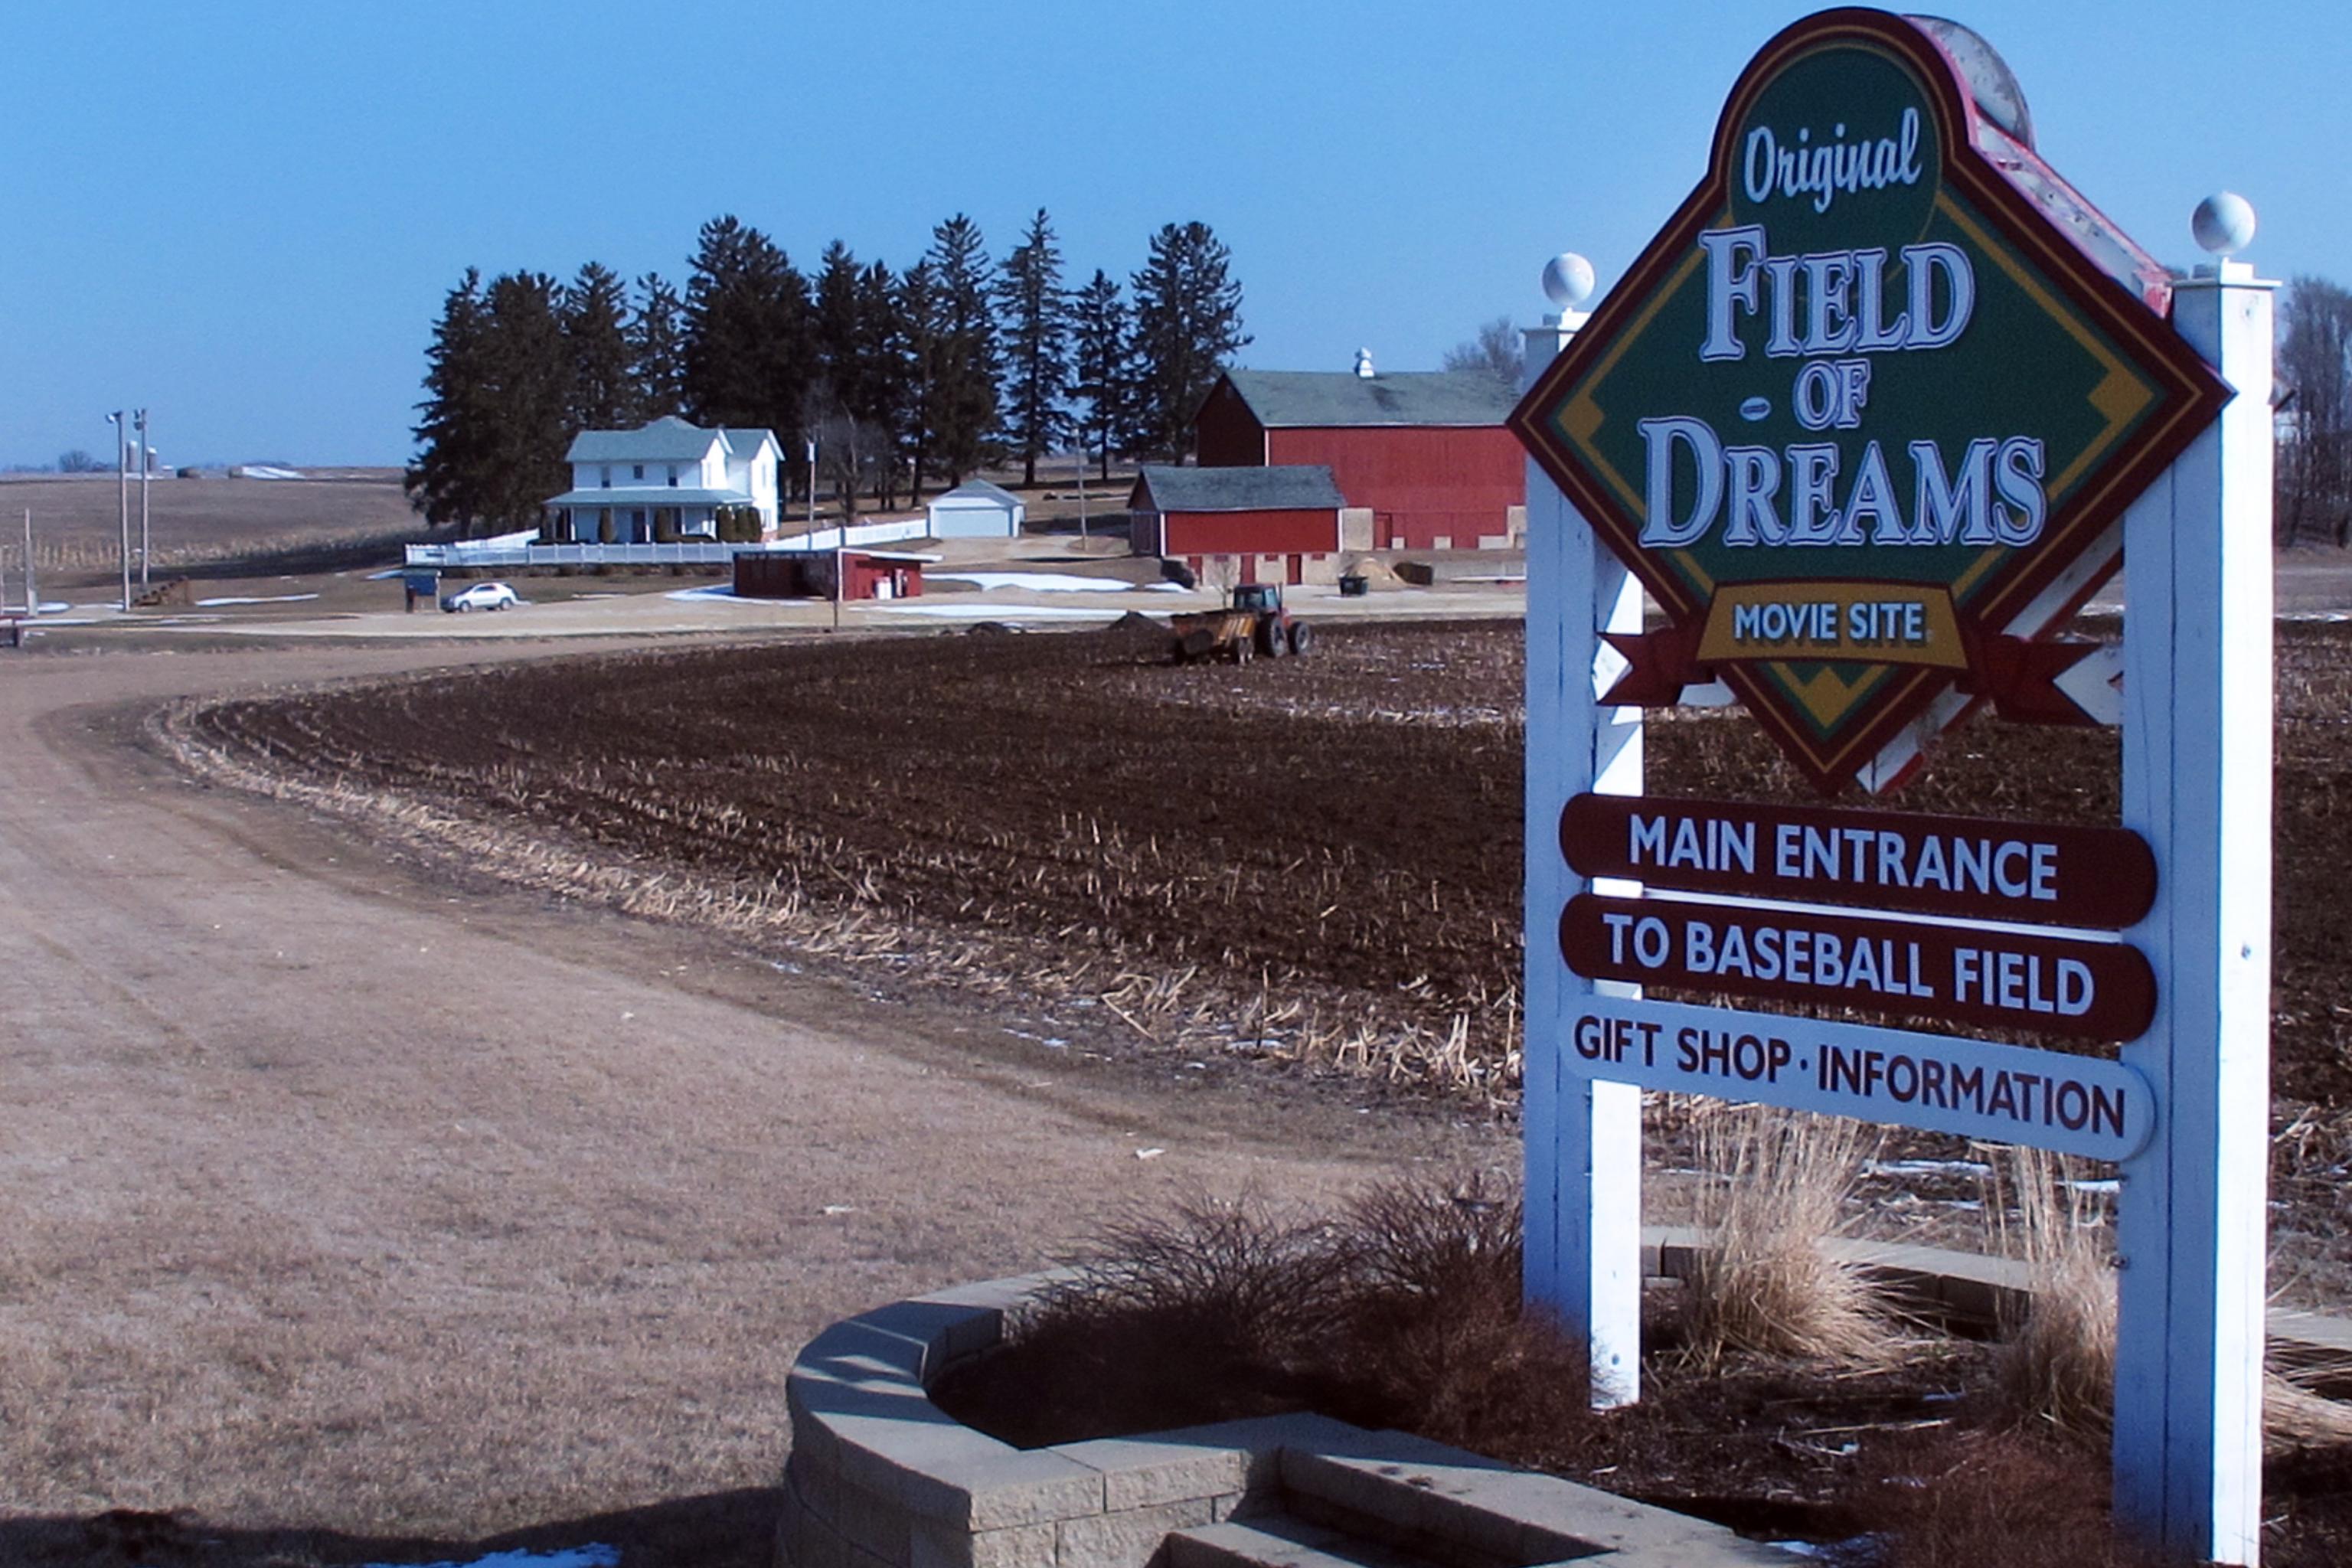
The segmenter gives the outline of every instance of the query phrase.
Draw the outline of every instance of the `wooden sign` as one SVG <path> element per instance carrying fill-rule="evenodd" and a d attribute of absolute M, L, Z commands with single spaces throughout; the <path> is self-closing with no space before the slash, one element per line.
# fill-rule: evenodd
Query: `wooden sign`
<path fill-rule="evenodd" d="M 2154 1129 L 2153 1100 L 2143 1075 L 2117 1062 L 2065 1053 L 1847 1024 L 1629 998 L 1587 997 L 1568 1025 L 1566 1065 L 1580 1074 L 1658 1090 L 1699 1094 L 2041 1148 L 2091 1158 L 2120 1162 L 2139 1152 Z"/>
<path fill-rule="evenodd" d="M 1823 794 L 1862 773 L 1954 686 L 2017 717 L 2090 721 L 2053 682 L 2094 645 L 2044 643 L 2116 565 L 2112 528 L 2126 506 L 2219 411 L 2229 392 L 2165 324 L 2167 273 L 1980 113 L 1952 58 L 1923 25 L 1885 13 L 1840 9 L 1792 25 L 1748 65 L 1721 114 L 1705 178 L 1511 416 L 1520 440 L 1667 614 L 1668 626 L 1609 637 L 1632 664 L 1606 701 L 1670 706 L 1686 685 L 1721 678 Z M 1930 722 L 1952 722 L 1967 705 L 1945 704 Z M 2092 569 L 2065 576 L 2095 546 Z M 1873 788 L 1901 775 L 1874 768 Z"/>
<path fill-rule="evenodd" d="M 1570 900 L 1559 922 L 1560 951 L 1570 967 L 1585 977 L 1843 1008 L 1864 1008 L 2080 1039 L 2127 1042 L 2145 1032 L 2157 1005 L 2153 976 L 2144 956 L 2128 945 L 1996 928 L 1832 914 L 1782 906 L 1586 895 Z"/>
<path fill-rule="evenodd" d="M 1621 878 L 1661 888 L 1800 901 L 1865 905 L 1889 910 L 2118 931 L 2142 919 L 2153 906 L 2158 884 L 2154 858 L 2142 837 L 2129 830 L 1918 815 L 1588 794 L 1574 795 L 1560 816 L 1559 841 L 1570 865 L 1587 877 Z"/>

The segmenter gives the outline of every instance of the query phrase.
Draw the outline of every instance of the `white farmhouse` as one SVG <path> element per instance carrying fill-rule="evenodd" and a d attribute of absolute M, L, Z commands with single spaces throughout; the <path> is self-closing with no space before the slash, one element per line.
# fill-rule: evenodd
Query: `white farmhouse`
<path fill-rule="evenodd" d="M 1017 496 L 986 480 L 971 479 L 946 492 L 930 502 L 928 509 L 930 537 L 940 539 L 971 537 L 1012 538 L 1020 535 L 1025 516 L 1025 505 Z"/>
<path fill-rule="evenodd" d="M 573 489 L 543 503 L 555 513 L 548 537 L 557 542 L 649 542 L 659 537 L 714 539 L 720 507 L 751 507 L 759 514 L 761 538 L 772 535 L 779 521 L 778 468 L 782 448 L 769 429 L 703 428 L 670 415 L 634 430 L 584 430 L 573 441 L 565 458 L 573 468 Z"/>

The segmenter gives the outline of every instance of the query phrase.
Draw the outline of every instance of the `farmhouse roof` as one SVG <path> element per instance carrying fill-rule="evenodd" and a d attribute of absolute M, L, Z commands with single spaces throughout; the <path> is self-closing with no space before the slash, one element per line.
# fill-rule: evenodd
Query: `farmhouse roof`
<path fill-rule="evenodd" d="M 772 431 L 765 428 L 741 427 L 724 427 L 719 432 L 726 439 L 732 455 L 748 458 L 756 456 L 762 441 L 777 447 L 780 458 L 782 453 L 781 444 Z"/>
<path fill-rule="evenodd" d="M 775 442 L 772 432 L 762 428 L 703 428 L 676 416 L 666 416 L 634 430 L 586 430 L 578 434 L 564 458 L 569 463 L 700 461 L 715 440 L 722 443 L 731 454 L 747 457 L 756 454 L 761 441 Z"/>
<path fill-rule="evenodd" d="M 1401 373 L 1362 376 L 1350 373 L 1261 371 L 1235 369 L 1225 376 L 1262 426 L 1269 427 L 1500 426 L 1517 403 L 1516 393 L 1492 375 L 1475 373 Z"/>
<path fill-rule="evenodd" d="M 1141 468 L 1131 510 L 1170 511 L 1224 511 L 1336 510 L 1346 504 L 1328 465 L 1203 468 L 1146 465 Z"/>
<path fill-rule="evenodd" d="M 984 500 L 998 506 L 1024 507 L 1023 503 L 1016 495 L 986 480 L 974 479 L 966 481 L 935 499 L 934 504 L 961 499 L 966 500 Z"/>
<path fill-rule="evenodd" d="M 541 503 L 548 506 L 581 508 L 640 508 L 726 506 L 750 506 L 755 504 L 752 495 L 736 489 L 656 486 L 577 489 L 569 490 Z"/>

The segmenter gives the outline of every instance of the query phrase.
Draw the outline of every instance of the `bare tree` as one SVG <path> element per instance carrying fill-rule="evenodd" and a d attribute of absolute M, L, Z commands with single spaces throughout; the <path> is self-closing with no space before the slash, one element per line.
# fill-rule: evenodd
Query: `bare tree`
<path fill-rule="evenodd" d="M 2277 534 L 2288 544 L 2308 537 L 2326 538 L 2340 547 L 2352 542 L 2352 292 L 2322 279 L 2303 276 L 2293 280 L 2285 299 L 2279 353 L 2280 374 L 2294 395 L 2279 421 Z"/>
<path fill-rule="evenodd" d="M 1441 367 L 1444 372 L 1485 374 L 1501 383 L 1509 392 L 1517 392 L 1523 358 L 1519 334 L 1507 315 L 1490 320 L 1479 327 L 1475 337 L 1454 347 L 1444 355 Z"/>

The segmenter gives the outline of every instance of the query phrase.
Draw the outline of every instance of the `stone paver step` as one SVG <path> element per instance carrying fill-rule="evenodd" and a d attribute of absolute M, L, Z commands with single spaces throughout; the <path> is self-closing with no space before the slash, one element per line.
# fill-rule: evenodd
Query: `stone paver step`
<path fill-rule="evenodd" d="M 1425 1559 L 1408 1555 L 1344 1533 L 1281 1515 L 1269 1515 L 1175 1531 L 1166 1541 L 1166 1568 L 1432 1568 Z"/>

